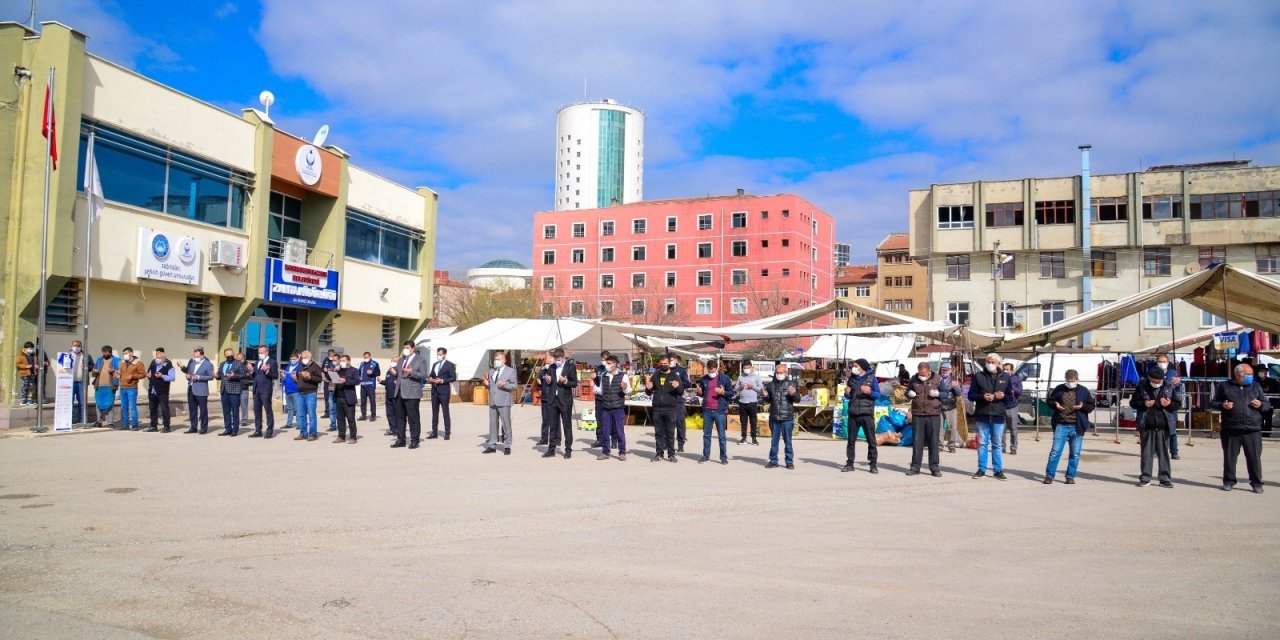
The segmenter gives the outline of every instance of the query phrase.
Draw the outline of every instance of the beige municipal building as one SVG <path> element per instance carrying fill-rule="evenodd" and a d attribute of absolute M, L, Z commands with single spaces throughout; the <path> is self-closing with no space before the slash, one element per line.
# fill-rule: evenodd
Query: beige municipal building
<path fill-rule="evenodd" d="M 254 359 L 261 344 L 285 358 L 293 349 L 370 351 L 383 360 L 398 351 L 399 342 L 417 335 L 432 316 L 431 278 L 438 195 L 429 189 L 405 187 L 357 167 L 342 149 L 278 130 L 267 114 L 255 108 L 233 114 L 85 52 L 85 35 L 58 23 L 45 23 L 38 34 L 17 23 L 0 23 L 0 68 L 8 77 L 0 86 L 0 241 L 4 244 L 0 302 L 1 406 L 17 403 L 14 357 L 25 340 L 36 340 L 39 308 L 46 143 L 41 131 L 49 67 L 56 67 L 57 171 L 53 170 L 48 204 L 46 353 L 62 351 L 90 325 L 89 354 L 98 354 L 101 345 L 131 346 L 146 358 L 160 345 L 175 359 L 184 360 L 200 345 L 216 360 L 222 347 L 244 350 Z M 91 135 L 105 206 L 95 224 L 86 272 L 87 201 L 82 189 L 87 144 Z M 171 395 L 180 399 L 186 392 L 179 380 Z"/>

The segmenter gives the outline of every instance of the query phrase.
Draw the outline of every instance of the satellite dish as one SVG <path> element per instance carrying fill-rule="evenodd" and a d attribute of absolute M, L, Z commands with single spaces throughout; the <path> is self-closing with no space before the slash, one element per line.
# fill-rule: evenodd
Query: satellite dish
<path fill-rule="evenodd" d="M 1013 254 L 1000 254 L 999 264 L 1006 264 L 1015 258 Z"/>
<path fill-rule="evenodd" d="M 273 93 L 267 90 L 263 90 L 259 96 L 259 100 L 263 107 L 264 107 L 265 113 L 269 115 L 269 110 L 275 99 Z"/>
<path fill-rule="evenodd" d="M 1200 264 L 1197 262 L 1190 262 L 1185 265 L 1185 273 L 1189 275 L 1197 273 L 1201 270 Z"/>
<path fill-rule="evenodd" d="M 322 125 L 313 138 L 312 145 L 318 147 L 322 147 L 327 139 L 329 131 L 329 125 Z"/>

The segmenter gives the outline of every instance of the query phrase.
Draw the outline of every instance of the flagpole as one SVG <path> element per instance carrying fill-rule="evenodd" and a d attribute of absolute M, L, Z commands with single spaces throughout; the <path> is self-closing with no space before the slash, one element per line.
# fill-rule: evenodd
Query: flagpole
<path fill-rule="evenodd" d="M 36 391 L 38 399 L 36 432 L 42 432 L 46 430 L 43 419 L 45 402 L 46 367 L 45 362 L 47 351 L 45 339 L 47 304 L 47 264 L 49 221 L 49 200 L 51 177 L 51 161 L 54 135 L 46 135 L 46 142 L 43 202 L 40 287 L 37 335 L 37 387 Z M 53 108 L 53 91 L 55 79 L 55 68 L 50 66 L 48 81 L 49 99 L 45 103 L 44 122 L 50 122 L 50 113 Z"/>
<path fill-rule="evenodd" d="M 95 214 L 94 194 L 91 186 L 85 188 L 86 198 L 85 274 L 84 283 L 84 313 L 82 342 L 83 346 L 82 352 L 87 358 L 90 352 L 89 331 L 90 294 L 92 245 L 93 230 Z M 88 415 L 89 406 L 88 395 L 90 389 L 91 371 L 92 367 L 86 366 L 82 386 L 81 402 L 83 403 L 82 414 L 85 424 L 89 424 Z M 96 181 L 96 160 L 94 152 L 95 134 L 91 132 L 88 140 L 86 152 L 86 176 L 91 176 Z"/>

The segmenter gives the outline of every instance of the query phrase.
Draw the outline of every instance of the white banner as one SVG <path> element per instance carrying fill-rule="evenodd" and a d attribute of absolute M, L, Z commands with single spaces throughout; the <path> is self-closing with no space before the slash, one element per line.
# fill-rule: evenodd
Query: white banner
<path fill-rule="evenodd" d="M 200 284 L 201 266 L 201 247 L 194 238 L 164 233 L 145 227 L 139 229 L 139 239 L 136 277 L 191 285 Z"/>
<path fill-rule="evenodd" d="M 59 352 L 56 359 L 57 365 L 55 376 L 55 391 L 54 395 L 55 405 L 53 420 L 53 432 L 72 432 L 73 390 L 74 376 L 71 369 L 73 361 L 72 354 L 64 352 Z"/>

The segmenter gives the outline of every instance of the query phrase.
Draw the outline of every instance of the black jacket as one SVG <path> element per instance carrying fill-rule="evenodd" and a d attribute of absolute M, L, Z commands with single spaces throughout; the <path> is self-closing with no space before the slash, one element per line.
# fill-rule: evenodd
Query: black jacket
<path fill-rule="evenodd" d="M 566 360 L 561 368 L 560 375 L 566 378 L 565 382 L 561 383 L 555 373 L 556 364 L 549 365 L 543 369 L 542 379 L 544 387 L 543 403 L 552 403 L 561 407 L 572 407 L 575 393 L 578 386 L 578 380 L 575 366 L 572 361 Z M 550 383 L 545 380 L 547 376 L 551 377 Z"/>
<path fill-rule="evenodd" d="M 1094 399 L 1088 389 L 1079 385 L 1073 390 L 1064 383 L 1057 386 L 1050 394 L 1049 399 L 1050 405 L 1054 410 L 1052 417 L 1052 425 L 1075 426 L 1078 434 L 1082 434 L 1092 426 L 1087 415 L 1094 411 L 1096 407 Z M 1077 411 L 1073 408 L 1076 403 L 1083 404 L 1082 408 Z M 1060 410 L 1054 404 L 1061 404 L 1065 408 Z"/>
<path fill-rule="evenodd" d="M 340 366 L 334 371 L 346 381 L 339 383 L 334 383 L 333 387 L 335 396 L 342 402 L 349 406 L 355 406 L 358 402 L 356 389 L 360 384 L 360 369 L 351 366 L 345 367 Z"/>
<path fill-rule="evenodd" d="M 683 396 L 686 386 L 676 369 L 671 369 L 667 372 L 656 371 L 648 377 L 646 384 L 646 391 L 652 398 L 654 408 L 675 408 L 683 405 Z M 652 382 L 653 388 L 649 390 L 647 382 Z M 672 382 L 676 383 L 675 387 L 670 386 Z"/>
<path fill-rule="evenodd" d="M 1146 415 L 1148 411 L 1155 410 L 1160 411 L 1165 418 L 1164 429 L 1172 430 L 1176 423 L 1176 412 L 1181 409 L 1182 399 L 1173 386 L 1167 383 L 1158 388 L 1153 388 L 1148 380 L 1142 380 L 1137 386 L 1130 401 L 1130 406 L 1136 410 L 1136 426 L 1138 430 L 1150 430 L 1154 429 L 1146 423 Z M 1168 398 L 1172 402 L 1166 407 L 1162 407 L 1159 401 L 1164 398 Z M 1145 402 L 1152 399 L 1156 403 L 1150 408 L 1146 407 Z"/>
<path fill-rule="evenodd" d="M 775 378 L 765 384 L 762 393 L 769 402 L 769 419 L 775 421 L 789 421 L 795 418 L 794 404 L 801 400 L 798 381 L 792 379 L 780 380 Z M 796 390 L 794 394 L 788 392 L 792 387 Z"/>
<path fill-rule="evenodd" d="M 1221 425 L 1223 429 L 1249 432 L 1260 431 L 1262 427 L 1262 410 L 1269 401 L 1264 395 L 1262 389 L 1256 382 L 1248 385 L 1237 384 L 1233 378 L 1224 383 L 1217 385 L 1210 407 L 1221 412 Z M 1255 399 L 1262 404 L 1256 409 L 1248 404 Z M 1232 409 L 1225 409 L 1223 405 L 1227 400 L 1233 403 Z"/>
<path fill-rule="evenodd" d="M 874 371 L 867 371 L 860 377 L 850 377 L 846 392 L 846 397 L 849 401 L 849 409 L 850 415 L 869 416 L 874 414 L 876 401 L 882 397 Z M 863 385 L 870 386 L 871 393 L 864 393 L 860 390 Z"/>
<path fill-rule="evenodd" d="M 995 374 L 991 374 L 984 370 L 974 373 L 967 398 L 975 403 L 974 416 L 1001 417 L 1006 416 L 1006 405 L 1004 399 L 998 398 L 987 402 L 984 398 L 984 394 L 1002 391 L 1007 396 L 1012 393 L 1012 383 L 1009 372 L 999 371 Z"/>

